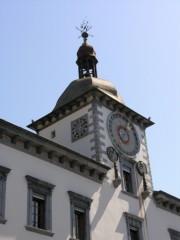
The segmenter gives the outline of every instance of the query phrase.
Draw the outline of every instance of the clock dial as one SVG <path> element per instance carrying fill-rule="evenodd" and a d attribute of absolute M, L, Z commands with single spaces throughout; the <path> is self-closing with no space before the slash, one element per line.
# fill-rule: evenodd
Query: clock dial
<path fill-rule="evenodd" d="M 115 163 L 118 159 L 118 154 L 116 150 L 112 147 L 108 147 L 107 150 L 107 155 L 110 160 Z"/>
<path fill-rule="evenodd" d="M 135 156 L 139 150 L 139 142 L 137 134 L 135 129 L 133 125 L 129 120 L 119 113 L 111 113 L 108 118 L 107 124 L 108 130 L 109 135 L 113 144 L 117 151 L 126 156 L 131 158 L 135 157 Z"/>
<path fill-rule="evenodd" d="M 142 176 L 146 174 L 147 174 L 147 168 L 145 164 L 141 161 L 140 161 L 136 163 L 136 167 L 139 174 Z"/>

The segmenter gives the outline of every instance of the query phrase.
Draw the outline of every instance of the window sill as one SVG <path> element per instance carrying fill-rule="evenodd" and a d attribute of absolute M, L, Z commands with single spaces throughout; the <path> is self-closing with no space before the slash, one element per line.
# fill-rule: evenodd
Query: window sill
<path fill-rule="evenodd" d="M 127 195 L 136 199 L 138 199 L 138 196 L 132 193 L 122 190 L 121 192 L 126 195 Z"/>
<path fill-rule="evenodd" d="M 32 226 L 26 226 L 28 225 L 25 226 L 26 230 L 30 231 L 44 235 L 52 237 L 54 234 L 53 232 L 46 230 L 38 228 L 36 228 Z"/>
<path fill-rule="evenodd" d="M 0 217 L 0 224 L 5 224 L 7 221 L 8 220 L 2 219 Z"/>

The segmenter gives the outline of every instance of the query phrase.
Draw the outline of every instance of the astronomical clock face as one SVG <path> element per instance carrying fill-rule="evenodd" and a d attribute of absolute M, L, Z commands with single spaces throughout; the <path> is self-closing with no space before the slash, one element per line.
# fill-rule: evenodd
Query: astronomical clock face
<path fill-rule="evenodd" d="M 126 156 L 131 158 L 135 157 L 137 153 L 139 150 L 139 142 L 137 134 L 135 129 L 132 123 L 126 118 L 119 113 L 111 113 L 108 118 L 107 124 L 109 136 L 114 146 L 118 152 Z"/>
<path fill-rule="evenodd" d="M 87 135 L 88 135 L 88 118 L 87 114 L 71 122 L 71 135 L 72 141 L 75 141 Z"/>

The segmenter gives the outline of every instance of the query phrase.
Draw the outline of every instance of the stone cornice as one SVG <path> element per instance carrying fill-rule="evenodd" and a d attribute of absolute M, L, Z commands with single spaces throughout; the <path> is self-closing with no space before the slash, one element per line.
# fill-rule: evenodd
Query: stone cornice
<path fill-rule="evenodd" d="M 125 105 L 106 93 L 102 90 L 95 88 L 78 97 L 78 98 L 61 107 L 61 108 L 51 112 L 38 120 L 33 122 L 26 127 L 30 127 L 29 128 L 38 132 L 63 118 L 72 113 L 91 103 L 95 100 L 99 102 L 104 106 L 108 108 L 113 111 L 118 111 L 122 113 L 126 116 L 134 123 L 145 129 L 146 128 L 154 124 L 153 122 L 146 118 L 129 108 Z"/>
<path fill-rule="evenodd" d="M 101 163 L 86 157 L 78 153 L 67 148 L 35 134 L 1 119 L 0 120 L 0 143 L 9 146 L 25 153 L 41 159 L 55 165 L 70 171 L 97 182 L 101 183 L 106 175 L 110 168 L 106 166 Z"/>
<path fill-rule="evenodd" d="M 175 214 L 180 215 L 180 199 L 168 194 L 168 193 L 161 191 L 154 191 L 153 194 L 154 201 L 157 207 L 161 208 Z"/>

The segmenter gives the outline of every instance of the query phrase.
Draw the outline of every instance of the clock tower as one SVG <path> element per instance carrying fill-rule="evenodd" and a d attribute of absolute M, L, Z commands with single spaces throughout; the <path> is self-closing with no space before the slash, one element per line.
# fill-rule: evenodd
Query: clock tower
<path fill-rule="evenodd" d="M 136 170 L 137 163 L 141 162 L 143 166 L 147 169 L 146 176 L 143 181 L 145 190 L 153 188 L 150 167 L 146 138 L 145 129 L 154 124 L 153 122 L 126 106 L 121 97 L 112 83 L 106 80 L 98 78 L 97 67 L 98 62 L 94 48 L 87 42 L 88 36 L 87 30 L 82 32 L 83 43 L 79 48 L 77 52 L 77 60 L 79 79 L 72 81 L 59 98 L 52 112 L 27 126 L 36 131 L 39 135 L 57 143 L 65 146 L 95 161 L 111 167 L 113 173 L 113 164 L 112 159 L 108 157 L 107 150 L 110 146 L 118 156 L 118 164 L 116 161 L 116 177 L 120 176 L 123 181 L 122 184 L 123 189 L 131 194 L 137 193 L 140 184 L 138 182 L 141 177 Z"/>

